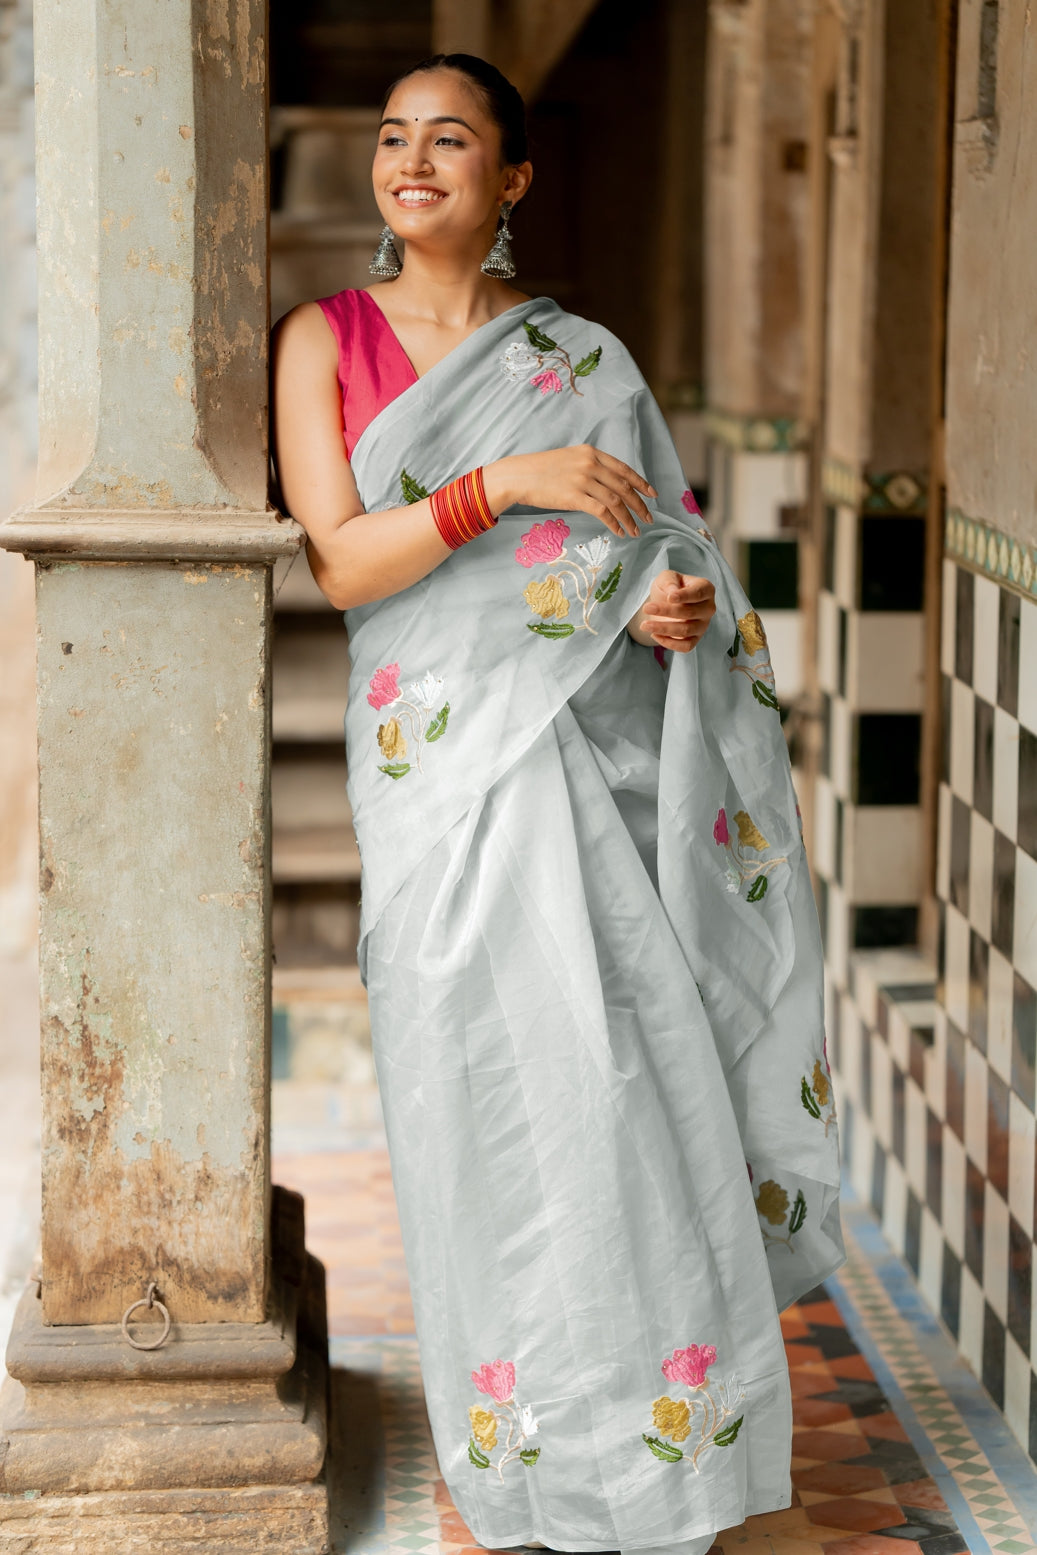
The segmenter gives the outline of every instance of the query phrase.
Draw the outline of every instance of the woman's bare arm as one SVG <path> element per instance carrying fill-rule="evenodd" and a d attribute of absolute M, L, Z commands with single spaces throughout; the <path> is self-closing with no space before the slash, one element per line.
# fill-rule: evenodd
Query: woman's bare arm
<path fill-rule="evenodd" d="M 436 525 L 429 499 L 368 515 L 364 511 L 345 451 L 335 339 L 318 304 L 306 303 L 289 312 L 276 328 L 273 341 L 273 440 L 279 482 L 288 510 L 307 530 L 307 555 L 316 581 L 333 606 L 343 609 L 396 594 L 424 577 L 451 554 Z M 639 522 L 652 522 L 642 495 L 656 494 L 644 477 L 610 454 L 586 445 L 511 457 L 488 463 L 483 471 L 487 497 L 494 514 L 518 503 L 553 511 L 585 511 L 618 535 L 637 536 Z"/>

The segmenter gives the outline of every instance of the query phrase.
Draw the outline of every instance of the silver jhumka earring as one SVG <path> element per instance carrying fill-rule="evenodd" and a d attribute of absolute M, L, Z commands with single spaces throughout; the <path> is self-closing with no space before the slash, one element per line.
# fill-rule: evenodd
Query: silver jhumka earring
<path fill-rule="evenodd" d="M 395 247 L 391 227 L 385 225 L 380 236 L 378 246 L 369 266 L 369 272 L 375 276 L 385 278 L 395 278 L 401 273 L 402 265 L 399 255 Z"/>
<path fill-rule="evenodd" d="M 494 278 L 511 279 L 517 273 L 511 243 L 511 235 L 508 222 L 513 206 L 513 202 L 505 201 L 501 207 L 497 232 L 492 247 L 480 267 L 483 273 Z"/>

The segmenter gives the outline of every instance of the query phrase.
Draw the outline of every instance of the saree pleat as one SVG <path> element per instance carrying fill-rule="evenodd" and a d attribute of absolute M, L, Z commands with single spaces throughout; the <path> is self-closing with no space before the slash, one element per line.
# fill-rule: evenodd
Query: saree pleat
<path fill-rule="evenodd" d="M 534 1539 L 568 1550 L 672 1549 L 790 1501 L 791 1402 L 778 1310 L 841 1263 L 835 1114 L 823 1045 L 819 935 L 761 624 L 691 509 L 662 417 L 618 341 L 540 299 L 487 326 L 380 416 L 358 441 L 355 468 L 368 511 L 398 504 L 401 476 L 427 487 L 513 449 L 591 440 L 645 471 L 660 491 L 653 528 L 636 541 L 609 543 L 586 515 L 514 513 L 403 595 L 348 613 L 352 670 L 347 728 L 351 796 L 363 861 L 361 955 L 434 1444 L 451 1496 L 478 1540 L 495 1548 Z M 714 578 L 719 614 L 695 653 L 658 660 L 622 630 L 657 570 L 668 565 Z M 523 404 L 495 352 L 535 317 L 535 329 L 504 352 L 506 369 L 537 345 L 536 393 Z M 580 401 L 552 384 L 581 351 Z M 574 350 L 551 358 L 544 345 L 570 339 Z"/>

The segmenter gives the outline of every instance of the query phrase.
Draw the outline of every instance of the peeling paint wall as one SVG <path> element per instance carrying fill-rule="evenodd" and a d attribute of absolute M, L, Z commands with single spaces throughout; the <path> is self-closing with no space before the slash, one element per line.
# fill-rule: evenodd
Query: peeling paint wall
<path fill-rule="evenodd" d="M 154 565 L 61 564 L 41 569 L 38 605 L 44 1091 L 44 1309 L 47 1322 L 111 1322 L 155 1280 L 176 1321 L 262 1320 L 265 1300 L 266 1036 L 268 743 L 265 686 L 270 569 L 235 565 Z"/>
<path fill-rule="evenodd" d="M 1037 469 L 1034 452 L 1037 411 L 1037 268 L 1034 261 L 1034 233 L 1037 221 L 1037 22 L 1032 5 L 1001 3 L 995 37 L 983 36 L 981 0 L 964 0 L 960 9 L 948 330 L 947 453 L 949 506 L 1022 542 L 1037 543 Z"/>
<path fill-rule="evenodd" d="M 222 507 L 262 510 L 266 503 L 265 78 L 265 7 L 256 0 L 181 0 L 108 13 L 91 0 L 48 0 L 37 16 L 39 169 L 43 418 L 39 493 L 57 506 L 139 508 Z M 152 440 L 146 470 L 140 468 L 140 431 L 146 422 Z"/>

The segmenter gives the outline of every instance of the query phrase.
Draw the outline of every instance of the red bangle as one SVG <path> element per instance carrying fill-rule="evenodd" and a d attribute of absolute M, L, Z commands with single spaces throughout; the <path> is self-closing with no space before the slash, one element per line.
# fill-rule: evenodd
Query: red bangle
<path fill-rule="evenodd" d="M 492 513 L 486 495 L 482 468 L 479 467 L 433 493 L 431 497 L 432 514 L 440 534 L 451 550 L 456 549 L 497 524 L 497 516 Z"/>

